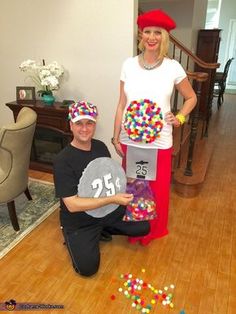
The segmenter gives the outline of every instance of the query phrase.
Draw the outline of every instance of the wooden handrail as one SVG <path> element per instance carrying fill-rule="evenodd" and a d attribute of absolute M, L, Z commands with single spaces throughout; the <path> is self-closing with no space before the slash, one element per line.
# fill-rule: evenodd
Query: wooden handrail
<path fill-rule="evenodd" d="M 185 52 L 196 64 L 203 68 L 210 69 L 215 69 L 220 67 L 220 63 L 209 63 L 205 62 L 192 53 L 190 49 L 187 48 L 171 34 L 169 34 L 170 36 L 170 41 L 181 50 Z"/>
<path fill-rule="evenodd" d="M 201 82 L 203 82 L 207 80 L 209 75 L 207 74 L 209 73 L 201 72 L 196 72 L 186 71 L 188 77 L 191 79 Z"/>
<path fill-rule="evenodd" d="M 189 139 L 188 154 L 187 152 L 186 164 L 184 172 L 184 176 L 193 176 L 192 165 L 194 154 L 194 149 L 197 136 L 198 129 L 199 113 L 199 105 L 202 87 L 202 84 L 209 79 L 209 71 L 214 71 L 221 65 L 218 63 L 209 63 L 205 62 L 191 52 L 191 50 L 187 48 L 170 33 L 170 41 L 173 48 L 173 58 L 182 64 L 183 67 L 182 60 L 186 65 L 185 70 L 188 77 L 193 83 L 192 84 L 197 96 L 197 105 L 191 114 L 191 127 Z M 195 65 L 201 68 L 197 71 L 189 69 L 189 61 L 194 64 L 194 69 L 196 69 Z M 174 104 L 173 109 L 178 112 L 177 107 L 178 95 L 175 95 L 174 100 Z M 176 49 L 180 51 L 178 58 L 176 59 Z M 179 159 L 181 157 L 181 145 L 180 147 Z M 187 59 L 183 58 L 184 53 Z M 202 72 L 205 70 L 207 72 Z"/>

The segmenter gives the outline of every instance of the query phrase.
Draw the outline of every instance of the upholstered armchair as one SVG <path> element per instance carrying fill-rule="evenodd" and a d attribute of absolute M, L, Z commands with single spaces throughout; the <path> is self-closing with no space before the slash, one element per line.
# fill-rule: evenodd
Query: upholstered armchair
<path fill-rule="evenodd" d="M 23 107 L 20 111 L 17 117 L 16 122 L 2 127 L 0 130 L 0 204 L 7 203 L 9 214 L 13 227 L 16 231 L 20 230 L 17 217 L 14 200 L 19 195 L 24 192 L 28 199 L 32 199 L 28 189 L 28 172 L 31 149 L 36 123 L 37 115 L 30 107 Z"/>

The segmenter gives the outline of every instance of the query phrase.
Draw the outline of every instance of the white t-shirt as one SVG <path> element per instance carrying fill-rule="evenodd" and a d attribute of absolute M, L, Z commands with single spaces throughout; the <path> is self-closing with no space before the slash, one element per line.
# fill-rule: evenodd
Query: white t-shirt
<path fill-rule="evenodd" d="M 157 139 L 151 143 L 135 142 L 129 138 L 124 128 L 125 115 L 128 105 L 133 101 L 138 101 L 142 99 L 148 99 L 157 104 L 160 108 L 164 119 L 165 114 L 171 110 L 170 105 L 170 101 L 174 86 L 174 85 L 179 83 L 186 77 L 186 73 L 180 64 L 174 59 L 165 58 L 160 66 L 151 70 L 145 70 L 139 65 L 138 56 L 129 58 L 123 63 L 120 80 L 124 82 L 124 90 L 127 98 L 127 102 L 122 121 L 122 128 L 120 138 L 121 143 L 128 145 L 145 148 L 154 148 L 169 149 L 172 145 L 172 125 L 168 125 L 163 119 L 163 127 Z"/>

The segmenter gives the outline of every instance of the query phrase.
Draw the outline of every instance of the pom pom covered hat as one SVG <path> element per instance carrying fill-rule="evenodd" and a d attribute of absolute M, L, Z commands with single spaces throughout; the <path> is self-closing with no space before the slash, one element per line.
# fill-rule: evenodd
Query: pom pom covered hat
<path fill-rule="evenodd" d="M 159 10 L 154 10 L 146 12 L 138 16 L 137 21 L 138 26 L 142 31 L 145 27 L 154 26 L 163 28 L 168 31 L 168 32 L 176 27 L 176 24 L 174 20 L 163 11 L 158 9 Z"/>
<path fill-rule="evenodd" d="M 98 116 L 97 107 L 94 105 L 88 102 L 84 101 L 79 101 L 70 105 L 69 110 L 68 119 L 74 123 L 80 120 L 85 119 L 91 120 L 95 122 L 96 122 L 97 116 Z"/>

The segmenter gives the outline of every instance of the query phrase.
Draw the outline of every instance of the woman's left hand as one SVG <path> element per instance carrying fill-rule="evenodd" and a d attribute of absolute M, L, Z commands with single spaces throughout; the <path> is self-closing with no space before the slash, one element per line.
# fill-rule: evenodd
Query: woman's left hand
<path fill-rule="evenodd" d="M 164 121 L 165 120 L 167 124 L 170 124 L 174 126 L 174 127 L 178 127 L 180 126 L 180 122 L 175 116 L 172 112 L 167 112 L 165 115 Z"/>

